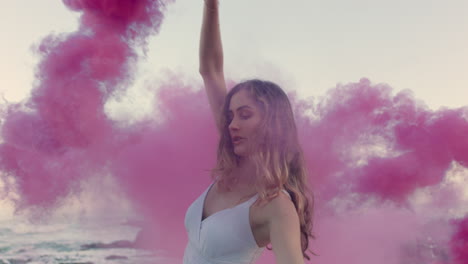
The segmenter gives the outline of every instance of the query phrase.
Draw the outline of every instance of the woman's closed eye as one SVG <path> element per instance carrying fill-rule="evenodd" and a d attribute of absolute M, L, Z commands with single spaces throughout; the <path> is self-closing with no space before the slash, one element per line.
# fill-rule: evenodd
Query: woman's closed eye
<path fill-rule="evenodd" d="M 246 120 L 250 118 L 252 116 L 249 114 L 243 114 L 245 115 L 240 115 L 240 118 L 244 120 Z M 228 115 L 227 118 L 227 119 L 229 122 L 232 121 L 233 117 L 232 115 Z"/>
<path fill-rule="evenodd" d="M 241 119 L 247 120 L 246 119 L 250 118 L 250 115 L 241 115 Z"/>

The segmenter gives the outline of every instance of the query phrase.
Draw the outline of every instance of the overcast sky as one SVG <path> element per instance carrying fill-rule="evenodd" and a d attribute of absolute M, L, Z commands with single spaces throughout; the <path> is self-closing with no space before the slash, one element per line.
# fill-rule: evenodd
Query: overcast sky
<path fill-rule="evenodd" d="M 466 105 L 468 96 L 468 17 L 466 13 L 468 2 L 463 0 L 396 0 L 392 1 L 374 0 L 330 0 L 326 1 L 306 0 L 221 0 L 222 32 L 225 50 L 226 76 L 235 80 L 256 77 L 277 81 L 288 89 L 298 90 L 302 96 L 319 96 L 338 83 L 355 82 L 365 76 L 375 83 L 387 83 L 397 90 L 410 89 L 433 109 L 443 106 L 456 107 Z M 2 33 L 0 70 L 3 74 L 0 83 L 1 91 L 8 100 L 19 101 L 27 96 L 32 85 L 34 67 L 38 58 L 31 52 L 31 47 L 48 34 L 75 31 L 79 15 L 66 9 L 60 1 L 43 0 L 39 1 L 17 0 L 4 2 L 0 12 Z M 167 16 L 160 34 L 151 38 L 148 48 L 149 52 L 146 62 L 140 64 L 139 79 L 157 76 L 163 68 L 180 72 L 199 81 L 197 69 L 197 52 L 203 0 L 179 0 L 168 7 Z"/>

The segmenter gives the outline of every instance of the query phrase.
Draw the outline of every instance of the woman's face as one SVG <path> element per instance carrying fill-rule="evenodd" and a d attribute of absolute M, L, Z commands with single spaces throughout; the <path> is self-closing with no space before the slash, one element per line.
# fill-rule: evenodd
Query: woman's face
<path fill-rule="evenodd" d="M 253 137 L 252 137 L 260 122 L 262 117 L 262 113 L 256 102 L 248 96 L 248 92 L 244 89 L 242 89 L 233 95 L 230 102 L 227 118 L 229 125 L 229 130 L 231 138 L 231 142 L 233 143 L 234 153 L 239 156 L 249 156 L 249 144 L 252 144 Z"/>

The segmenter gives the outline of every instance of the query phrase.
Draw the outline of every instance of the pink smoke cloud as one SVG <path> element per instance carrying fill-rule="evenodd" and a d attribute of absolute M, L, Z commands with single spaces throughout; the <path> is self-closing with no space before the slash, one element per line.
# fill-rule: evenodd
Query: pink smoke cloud
<path fill-rule="evenodd" d="M 17 210 L 38 205 L 44 209 L 55 207 L 58 201 L 69 193 L 79 191 L 76 182 L 99 170 L 105 163 L 106 156 L 112 151 L 113 145 L 105 145 L 110 142 L 116 143 L 115 123 L 104 114 L 104 103 L 110 97 L 126 89 L 132 80 L 132 68 L 137 58 L 135 48 L 144 46 L 146 38 L 158 31 L 163 18 L 162 12 L 165 4 L 172 1 L 78 1 L 68 0 L 63 2 L 71 9 L 82 13 L 79 31 L 66 35 L 51 35 L 45 38 L 37 48 L 41 61 L 37 68 L 36 74 L 37 82 L 28 101 L 21 104 L 8 105 L 3 112 L 4 122 L 2 128 L 3 143 L 0 148 L 1 158 L 1 168 L 5 175 L 12 175 L 16 180 L 16 186 L 6 186 L 7 191 L 15 189 L 21 196 L 16 201 Z"/>
<path fill-rule="evenodd" d="M 403 203 L 415 189 L 438 184 L 442 181 L 452 162 L 456 162 L 466 168 L 468 160 L 468 124 L 466 117 L 468 113 L 468 107 L 435 111 L 430 110 L 421 102 L 416 100 L 408 90 L 400 92 L 394 96 L 391 95 L 392 88 L 384 84 L 371 85 L 369 80 L 363 79 L 359 82 L 337 87 L 329 91 L 326 97 L 314 105 L 303 102 L 298 104 L 298 115 L 302 139 L 317 186 L 321 191 L 330 188 L 331 197 L 339 193 L 355 192 Z M 301 113 L 308 110 L 313 112 L 315 120 L 310 121 L 301 117 Z"/>
<path fill-rule="evenodd" d="M 455 231 L 450 242 L 451 249 L 453 256 L 453 264 L 468 264 L 468 216 L 464 217 L 466 218 L 455 220 L 452 222 L 455 227 Z"/>

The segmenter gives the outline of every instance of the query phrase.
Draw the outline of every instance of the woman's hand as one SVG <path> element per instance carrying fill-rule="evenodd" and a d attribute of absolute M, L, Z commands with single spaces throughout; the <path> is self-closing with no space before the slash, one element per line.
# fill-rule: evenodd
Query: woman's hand
<path fill-rule="evenodd" d="M 208 8 L 215 9 L 213 8 L 218 8 L 219 4 L 219 0 L 204 0 L 205 4 Z"/>
<path fill-rule="evenodd" d="M 212 74 L 212 72 L 219 72 L 223 70 L 223 53 L 219 23 L 219 19 L 218 0 L 204 0 L 204 8 L 203 21 L 201 33 L 200 44 L 200 68 L 199 70 L 202 76 L 209 74 Z"/>

